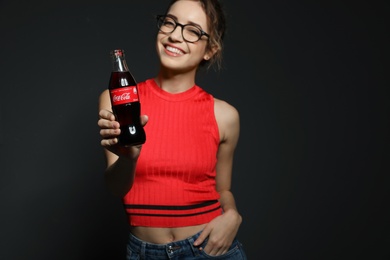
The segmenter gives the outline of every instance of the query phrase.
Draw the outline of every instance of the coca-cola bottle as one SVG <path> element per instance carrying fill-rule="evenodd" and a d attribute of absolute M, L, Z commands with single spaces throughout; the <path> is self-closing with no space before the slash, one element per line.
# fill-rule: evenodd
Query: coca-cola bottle
<path fill-rule="evenodd" d="M 121 132 L 118 140 L 121 145 L 126 146 L 143 144 L 146 140 L 146 137 L 144 129 L 140 121 L 140 111 L 141 107 L 138 93 L 137 84 L 134 78 L 130 72 L 127 65 L 123 49 L 116 49 L 111 52 L 113 67 L 108 87 L 110 94 L 112 109 L 117 121 L 120 123 L 120 128 Z"/>

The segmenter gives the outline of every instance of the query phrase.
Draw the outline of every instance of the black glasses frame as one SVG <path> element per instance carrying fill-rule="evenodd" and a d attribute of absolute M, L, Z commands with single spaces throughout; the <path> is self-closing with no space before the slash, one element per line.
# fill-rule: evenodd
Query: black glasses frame
<path fill-rule="evenodd" d="M 185 41 L 187 42 L 194 43 L 199 41 L 202 37 L 202 36 L 206 36 L 209 38 L 210 38 L 209 34 L 205 32 L 198 26 L 191 24 L 183 24 L 179 23 L 174 19 L 171 17 L 167 15 L 157 15 L 156 18 L 157 22 L 157 26 L 160 31 L 162 30 L 160 29 L 164 19 L 167 17 L 171 18 L 174 21 L 175 25 L 171 32 L 167 32 L 161 31 L 164 33 L 171 33 L 175 31 L 178 25 L 179 26 L 180 26 L 182 30 L 181 31 L 182 36 Z M 183 31 L 186 26 L 193 26 L 199 29 L 200 33 L 199 38 L 195 41 L 189 41 L 186 39 L 185 38 L 183 34 Z"/>

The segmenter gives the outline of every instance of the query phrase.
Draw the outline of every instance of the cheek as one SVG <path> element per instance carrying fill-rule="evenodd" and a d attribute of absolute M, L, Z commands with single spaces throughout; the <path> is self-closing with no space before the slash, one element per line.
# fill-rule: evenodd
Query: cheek
<path fill-rule="evenodd" d="M 192 51 L 192 55 L 193 53 L 195 57 L 196 56 L 197 59 L 202 60 L 206 54 L 206 48 L 203 46 L 197 46 L 197 48 L 194 48 Z"/>
<path fill-rule="evenodd" d="M 161 43 L 161 38 L 163 38 L 163 35 L 162 37 L 159 33 L 156 38 L 155 47 L 157 54 L 159 55 L 162 50 L 163 52 L 163 48 L 164 48 L 162 44 Z"/>
<path fill-rule="evenodd" d="M 158 54 L 159 52 L 159 47 L 160 49 L 159 44 L 159 43 L 157 40 L 155 44 L 155 48 L 157 52 Z"/>

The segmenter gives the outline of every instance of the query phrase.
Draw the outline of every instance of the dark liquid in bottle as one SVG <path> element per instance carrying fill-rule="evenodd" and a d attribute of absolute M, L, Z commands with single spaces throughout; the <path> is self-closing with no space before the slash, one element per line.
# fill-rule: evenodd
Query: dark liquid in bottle
<path fill-rule="evenodd" d="M 111 92 L 110 93 L 112 105 L 112 109 L 115 115 L 117 120 L 120 124 L 121 133 L 119 137 L 119 143 L 126 146 L 129 145 L 137 145 L 145 143 L 146 137 L 145 132 L 141 124 L 140 119 L 140 103 L 138 97 L 138 93 L 131 93 L 130 96 L 132 97 L 129 102 L 124 103 L 116 105 L 113 101 L 113 96 Z M 130 72 L 112 72 L 109 85 L 109 91 L 116 89 L 123 88 L 129 86 L 136 86 L 136 83 Z M 133 96 L 137 97 L 135 102 Z"/>

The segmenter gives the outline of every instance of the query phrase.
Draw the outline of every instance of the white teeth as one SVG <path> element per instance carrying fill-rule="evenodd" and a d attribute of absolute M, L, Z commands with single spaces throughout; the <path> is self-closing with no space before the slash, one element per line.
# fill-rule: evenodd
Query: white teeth
<path fill-rule="evenodd" d="M 166 49 L 171 52 L 178 54 L 182 54 L 184 53 L 180 50 L 176 48 L 170 47 L 172 46 L 167 46 Z"/>

